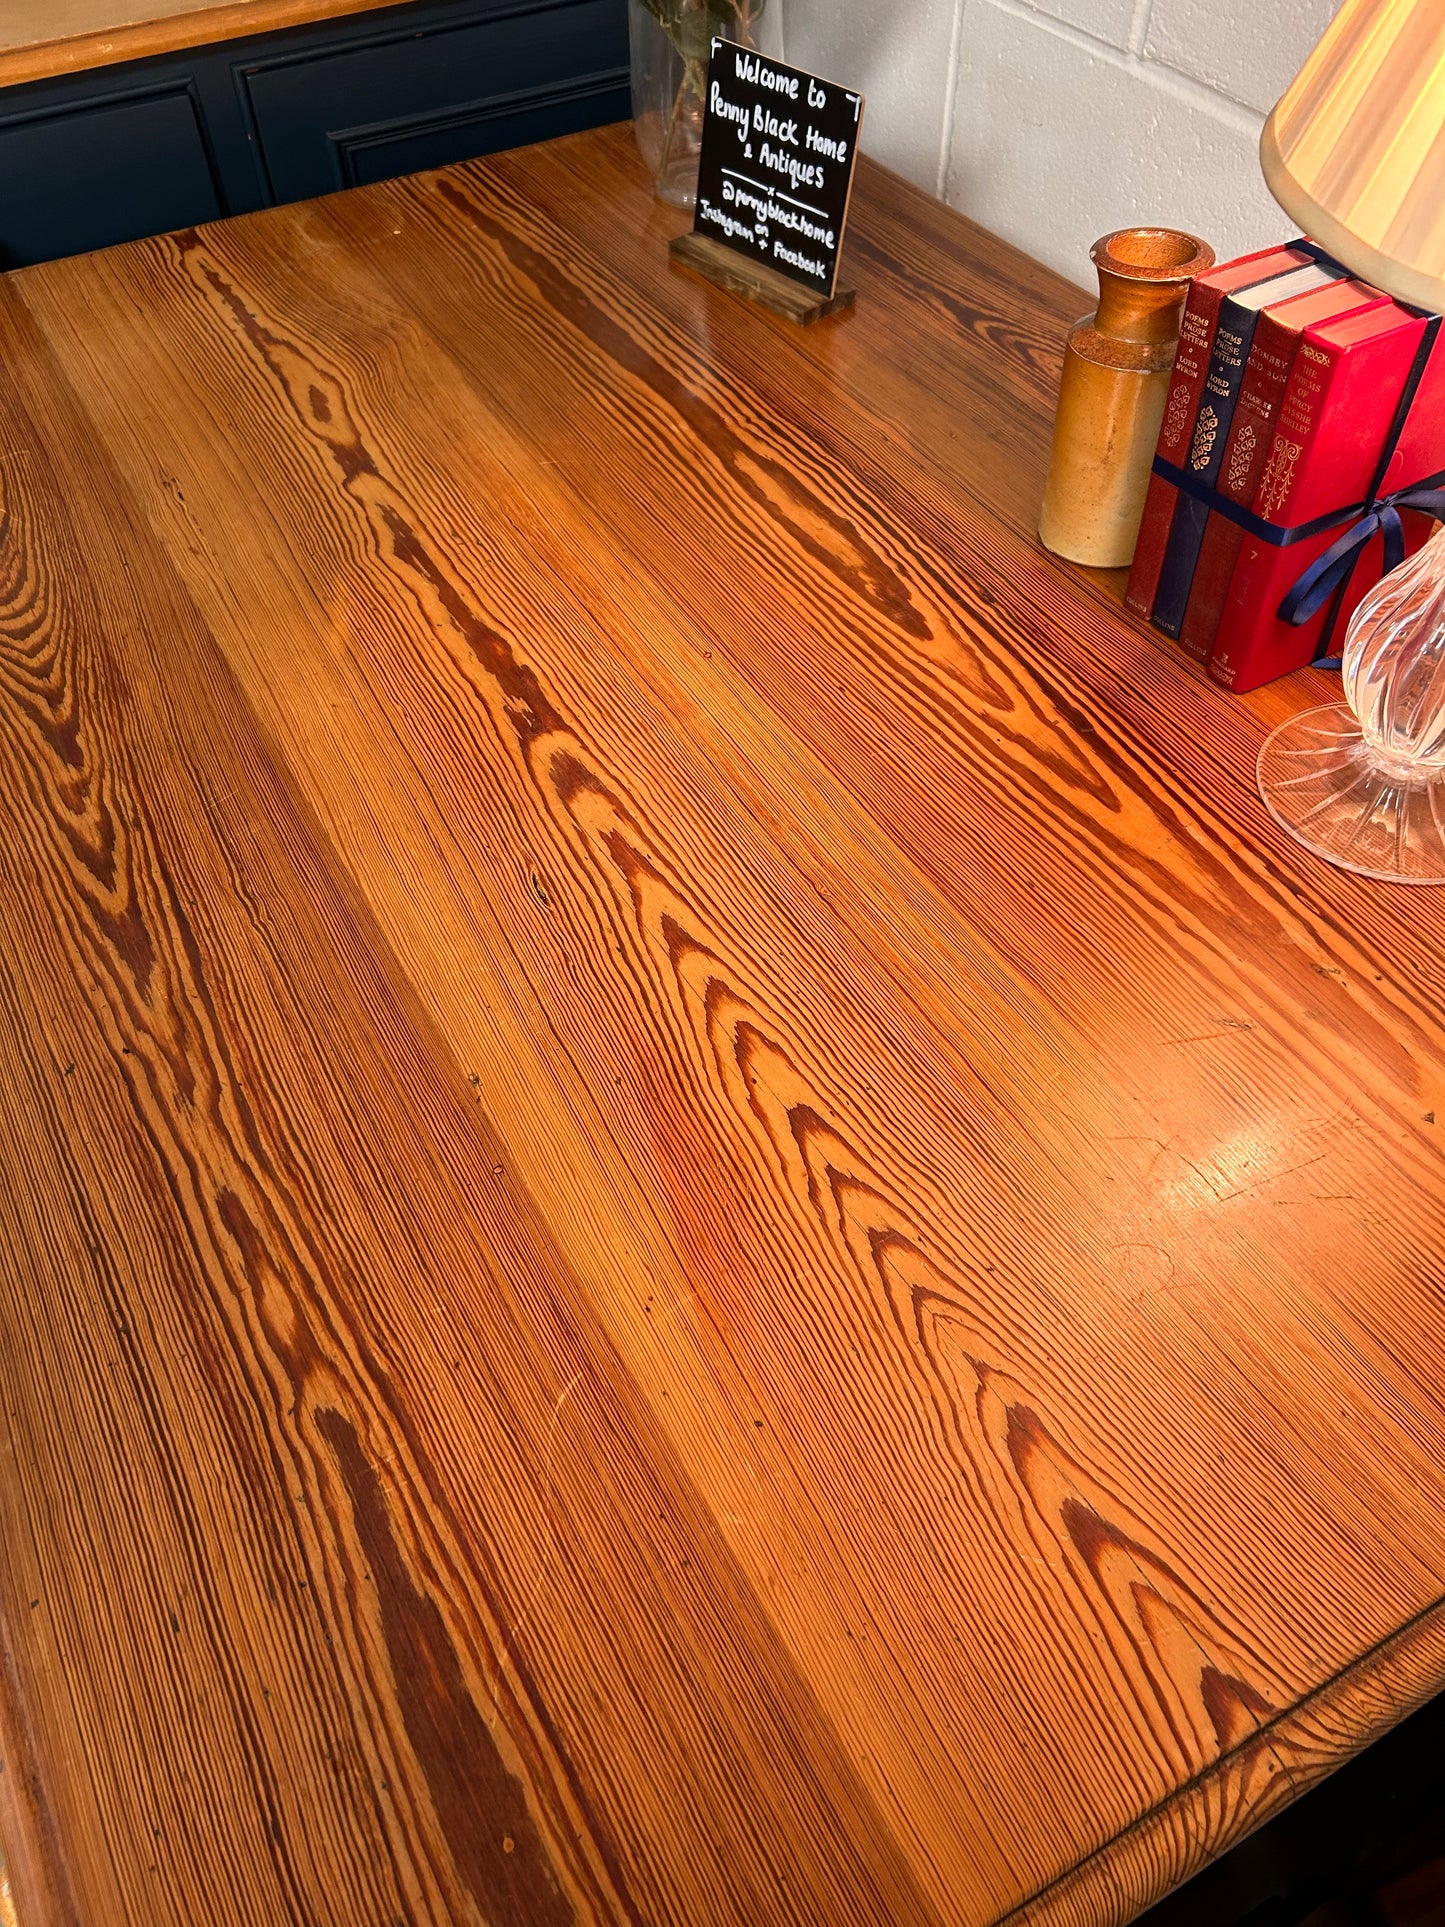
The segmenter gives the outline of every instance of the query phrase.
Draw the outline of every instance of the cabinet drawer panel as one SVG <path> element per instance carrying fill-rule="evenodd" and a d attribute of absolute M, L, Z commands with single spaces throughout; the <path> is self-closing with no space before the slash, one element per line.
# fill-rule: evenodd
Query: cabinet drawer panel
<path fill-rule="evenodd" d="M 469 157 L 619 118 L 627 112 L 627 20 L 620 0 L 557 0 L 550 4 L 485 9 L 448 25 L 370 37 L 361 44 L 251 64 L 240 70 L 274 197 L 286 201 Z"/>
<path fill-rule="evenodd" d="M 216 218 L 222 212 L 192 92 L 182 84 L 0 121 L 0 267 L 8 268 L 53 259 Z"/>
<path fill-rule="evenodd" d="M 609 123 L 631 114 L 628 80 L 605 74 L 573 85 L 486 101 L 405 122 L 345 131 L 331 137 L 339 175 L 345 185 L 363 185 Z"/>

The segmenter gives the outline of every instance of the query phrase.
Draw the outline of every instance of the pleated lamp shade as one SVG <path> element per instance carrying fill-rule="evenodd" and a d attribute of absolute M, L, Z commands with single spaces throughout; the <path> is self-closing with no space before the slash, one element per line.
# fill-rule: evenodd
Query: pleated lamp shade
<path fill-rule="evenodd" d="M 1351 271 L 1401 299 L 1436 312 L 1445 310 L 1445 0 L 1347 0 L 1266 123 L 1261 140 L 1261 162 L 1270 191 L 1301 228 Z"/>

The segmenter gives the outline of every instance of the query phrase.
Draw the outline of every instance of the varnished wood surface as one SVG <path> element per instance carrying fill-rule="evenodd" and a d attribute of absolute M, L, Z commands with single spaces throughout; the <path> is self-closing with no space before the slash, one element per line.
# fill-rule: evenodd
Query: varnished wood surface
<path fill-rule="evenodd" d="M 248 1922 L 1120 1923 L 1441 1684 L 1445 1663 L 1441 898 L 1358 883 L 1284 843 L 1253 796 L 1252 760 L 1267 725 L 1328 686 L 1314 677 L 1234 700 L 1120 614 L 1118 579 L 1084 579 L 1032 537 L 1071 288 L 874 168 L 860 178 L 846 263 L 857 310 L 803 332 L 667 267 L 670 234 L 622 128 L 10 276 L 0 287 L 0 1296 L 1 1834 L 23 1924 Z"/>
<path fill-rule="evenodd" d="M 7 0 L 0 12 L 0 86 L 6 86 L 376 9 L 398 0 Z"/>

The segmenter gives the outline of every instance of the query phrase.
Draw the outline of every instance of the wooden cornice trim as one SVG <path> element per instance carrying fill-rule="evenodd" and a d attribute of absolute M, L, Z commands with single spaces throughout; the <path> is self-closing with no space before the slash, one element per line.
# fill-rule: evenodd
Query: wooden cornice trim
<path fill-rule="evenodd" d="M 10 86 L 223 41 L 368 12 L 398 4 L 398 0 L 219 0 L 218 4 L 171 14 L 163 8 L 147 18 L 0 47 L 0 86 Z M 37 36 L 45 31 L 37 20 Z"/>

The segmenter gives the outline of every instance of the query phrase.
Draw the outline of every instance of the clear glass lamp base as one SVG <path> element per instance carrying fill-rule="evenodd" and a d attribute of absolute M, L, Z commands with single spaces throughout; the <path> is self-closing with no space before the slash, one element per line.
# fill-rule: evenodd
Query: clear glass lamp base
<path fill-rule="evenodd" d="M 1411 884 L 1445 884 L 1445 772 L 1405 774 L 1380 762 L 1366 745 L 1356 716 L 1342 703 L 1306 710 L 1275 730 L 1260 750 L 1257 769 L 1260 794 L 1274 819 L 1294 838 L 1331 863 L 1372 879 Z"/>

